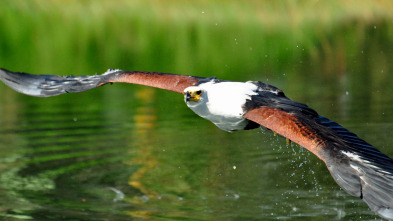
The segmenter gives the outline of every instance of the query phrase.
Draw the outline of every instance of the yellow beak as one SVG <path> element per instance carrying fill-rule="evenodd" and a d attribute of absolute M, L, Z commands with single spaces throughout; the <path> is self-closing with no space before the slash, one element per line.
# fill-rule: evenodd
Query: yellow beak
<path fill-rule="evenodd" d="M 197 91 L 187 91 L 185 94 L 185 100 L 186 102 L 190 101 L 194 101 L 195 102 L 199 100 L 201 95 L 200 90 L 199 92 Z"/>

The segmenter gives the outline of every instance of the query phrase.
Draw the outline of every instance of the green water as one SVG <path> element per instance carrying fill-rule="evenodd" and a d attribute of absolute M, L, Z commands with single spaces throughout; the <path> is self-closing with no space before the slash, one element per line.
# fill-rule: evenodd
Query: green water
<path fill-rule="evenodd" d="M 371 219 L 375 217 L 362 200 L 347 195 L 335 184 L 322 162 L 305 150 L 294 144 L 288 146 L 283 139 L 263 130 L 243 131 L 230 133 L 219 130 L 209 122 L 194 115 L 184 104 L 182 96 L 174 93 L 140 87 L 115 85 L 80 94 L 67 94 L 59 97 L 42 99 L 17 94 L 5 87 L 1 87 L 7 99 L 2 98 L 0 148 L 1 163 L 0 188 L 2 195 L 0 201 L 2 217 L 12 220 L 28 218 L 38 220 L 123 220 L 127 219 L 166 220 L 241 220 L 298 219 L 310 218 L 322 220 L 340 218 L 344 220 Z M 306 100 L 322 113 L 341 123 L 391 156 L 393 152 L 392 145 L 393 117 L 392 104 L 388 101 L 369 101 L 370 110 L 362 99 L 356 99 L 350 90 L 348 95 L 338 92 L 334 93 L 340 100 L 298 97 L 298 100 Z M 124 198 L 116 200 L 116 193 L 108 188 L 115 188 L 125 194 Z M 311 90 L 318 90 L 318 85 L 303 83 Z M 326 85 L 332 88 L 336 85 Z M 146 95 L 152 99 L 146 100 Z"/>
<path fill-rule="evenodd" d="M 371 220 L 378 219 L 362 200 L 350 196 L 340 189 L 332 179 L 324 164 L 306 150 L 295 144 L 287 145 L 284 139 L 260 129 L 230 133 L 220 130 L 188 109 L 180 94 L 134 85 L 116 84 L 81 93 L 48 98 L 37 98 L 18 94 L 0 82 L 0 220 L 242 220 Z M 127 70 L 157 71 L 204 76 L 215 76 L 228 80 L 258 80 L 278 86 L 292 99 L 308 104 L 322 115 L 340 123 L 393 158 L 393 61 L 393 25 L 389 8 L 381 6 L 366 7 L 359 3 L 359 8 L 350 14 L 348 7 L 340 3 L 324 3 L 311 12 L 307 4 L 279 4 L 253 3 L 242 5 L 232 1 L 226 4 L 219 1 L 187 4 L 182 1 L 173 1 L 169 4 L 148 1 L 155 4 L 121 1 L 120 5 L 104 1 L 57 3 L 50 1 L 6 1 L 1 2 L 0 21 L 0 66 L 11 70 L 31 72 L 39 74 L 85 75 L 104 72 L 107 68 L 121 68 Z M 271 9 L 277 10 L 281 16 L 267 12 Z"/>

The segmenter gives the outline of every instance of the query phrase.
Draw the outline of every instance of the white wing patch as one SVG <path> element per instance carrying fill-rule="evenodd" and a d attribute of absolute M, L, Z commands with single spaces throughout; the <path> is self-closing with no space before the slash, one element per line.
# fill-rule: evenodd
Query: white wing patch
<path fill-rule="evenodd" d="M 359 155 L 354 154 L 349 152 L 341 151 L 344 155 L 348 156 L 352 161 L 356 161 L 362 164 L 365 164 L 369 167 L 367 168 L 371 168 L 377 171 L 381 170 L 380 169 L 380 168 L 374 165 L 369 161 L 365 159 L 360 158 Z M 350 163 L 350 166 L 354 169 L 360 174 L 364 173 L 363 172 L 359 167 L 354 165 Z"/>
<path fill-rule="evenodd" d="M 347 156 L 351 159 L 355 161 L 361 162 L 363 161 L 359 156 L 349 152 L 343 151 L 341 151 L 343 154 Z"/>

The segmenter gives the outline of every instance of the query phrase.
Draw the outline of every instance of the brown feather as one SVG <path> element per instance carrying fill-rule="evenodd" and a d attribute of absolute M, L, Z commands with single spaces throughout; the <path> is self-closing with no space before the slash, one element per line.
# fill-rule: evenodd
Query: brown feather
<path fill-rule="evenodd" d="M 324 161 L 322 148 L 326 147 L 325 146 L 325 142 L 323 138 L 312 128 L 302 124 L 298 121 L 296 116 L 285 112 L 281 110 L 269 107 L 264 106 L 262 107 L 250 110 L 244 117 L 249 120 L 253 121 L 259 124 L 304 147 L 313 153 L 317 156 Z"/>
<path fill-rule="evenodd" d="M 184 89 L 190 86 L 192 86 L 198 83 L 200 78 L 191 76 L 170 74 L 154 72 L 135 72 L 121 71 L 115 75 L 111 75 L 107 81 L 100 84 L 99 86 L 108 83 L 114 83 L 119 82 L 137 84 L 149 86 L 159 88 L 176 92 L 183 93 Z"/>

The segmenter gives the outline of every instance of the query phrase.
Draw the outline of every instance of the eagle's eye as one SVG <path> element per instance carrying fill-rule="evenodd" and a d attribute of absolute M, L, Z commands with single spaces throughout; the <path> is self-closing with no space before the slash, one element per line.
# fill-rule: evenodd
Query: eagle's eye
<path fill-rule="evenodd" d="M 201 92 L 203 91 L 200 90 L 196 91 L 197 96 L 198 95 L 201 95 L 203 93 Z"/>

